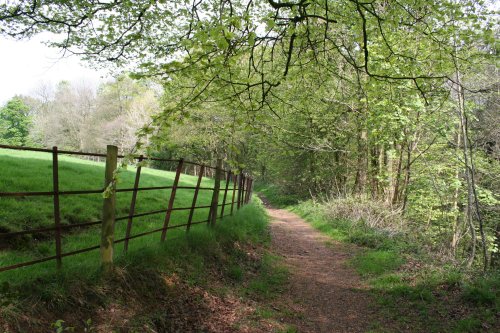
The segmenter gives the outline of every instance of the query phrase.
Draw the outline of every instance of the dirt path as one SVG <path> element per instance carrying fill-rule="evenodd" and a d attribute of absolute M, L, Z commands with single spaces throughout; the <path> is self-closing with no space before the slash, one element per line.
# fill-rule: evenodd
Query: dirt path
<path fill-rule="evenodd" d="M 299 332 L 329 333 L 352 332 L 368 332 L 373 312 L 371 305 L 372 301 L 358 275 L 346 265 L 346 261 L 352 253 L 347 246 L 329 241 L 327 237 L 321 234 L 299 217 L 287 211 L 274 208 L 267 206 L 268 212 L 272 219 L 271 227 L 273 252 L 283 257 L 285 263 L 290 269 L 291 276 L 290 287 L 280 302 L 288 301 L 290 309 L 301 314 L 293 320 Z"/>

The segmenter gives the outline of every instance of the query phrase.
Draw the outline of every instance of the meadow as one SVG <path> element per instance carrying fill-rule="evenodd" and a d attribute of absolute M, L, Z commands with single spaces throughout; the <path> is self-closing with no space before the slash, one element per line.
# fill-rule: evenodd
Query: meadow
<path fill-rule="evenodd" d="M 0 153 L 0 192 L 52 191 L 52 158 L 50 153 L 17 151 L 2 149 Z M 0 232 L 11 232 L 54 226 L 53 200 L 51 196 L 28 196 L 26 197 L 0 197 Z M 0 267 L 49 256 L 55 255 L 55 244 L 52 232 L 45 232 L 0 239 Z M 60 191 L 91 190 L 103 188 L 104 180 L 104 163 L 60 155 L 59 162 Z M 100 220 L 103 199 L 102 194 L 60 195 L 61 224 L 66 225 Z M 100 224 L 91 227 L 66 229 L 63 233 L 62 247 L 64 253 L 100 244 Z M 157 210 L 166 210 L 171 189 L 140 191 L 137 196 L 135 215 Z M 46 262 L 1 273 L 0 282 L 5 281 L 22 280 L 30 277 L 54 273 L 55 261 Z M 176 173 L 143 167 L 139 187 L 167 186 L 172 185 Z M 99 255 L 98 250 L 63 258 L 63 270 L 71 271 L 76 267 L 93 267 L 99 264 Z M 131 236 L 163 227 L 165 212 L 157 214 L 144 216 L 134 218 Z M 160 241 L 160 232 L 129 240 L 129 252 L 140 251 L 152 243 Z M 129 214 L 132 192 L 118 192 L 116 200 L 116 217 L 123 217 Z M 133 188 L 136 171 L 135 166 L 129 166 L 119 172 L 118 189 Z M 194 193 L 194 189 L 178 189 L 173 208 L 191 207 Z M 189 210 L 172 211 L 170 226 L 185 224 L 188 218 Z M 210 206 L 213 190 L 200 190 L 196 206 Z M 127 219 L 116 221 L 115 230 L 115 239 L 125 238 Z M 197 176 L 181 174 L 179 186 L 196 186 Z M 194 210 L 193 222 L 207 220 L 209 212 L 208 207 Z M 185 232 L 185 227 L 167 231 L 167 241 Z M 123 243 L 115 244 L 115 252 L 117 256 L 124 255 Z M 213 179 L 204 178 L 200 187 L 213 187 Z M 226 215 L 232 207 L 226 206 Z M 203 226 L 196 224 L 193 228 Z M 222 190 L 225 182 L 221 183 Z"/>

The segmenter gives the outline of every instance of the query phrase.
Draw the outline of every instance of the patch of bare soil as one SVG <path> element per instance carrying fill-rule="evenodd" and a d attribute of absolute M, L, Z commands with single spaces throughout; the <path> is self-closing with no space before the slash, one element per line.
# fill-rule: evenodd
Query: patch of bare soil
<path fill-rule="evenodd" d="M 28 332 L 35 333 L 62 331 L 109 333 L 107 332 L 184 333 L 255 333 L 281 332 L 286 326 L 270 317 L 264 318 L 258 314 L 257 309 L 268 305 L 243 295 L 241 289 L 243 285 L 227 278 L 222 271 L 226 268 L 219 263 L 213 265 L 207 274 L 206 285 L 196 285 L 187 281 L 175 273 L 164 273 L 151 268 L 116 268 L 114 272 L 94 285 L 78 284 L 73 285 L 67 294 L 68 298 L 58 304 L 53 300 L 34 297 L 27 299 L 16 308 L 12 304 L 12 311 L 0 303 L 0 333 Z M 248 244 L 236 245 L 246 256 L 242 263 L 251 279 L 258 275 L 258 267 L 262 257 L 263 248 Z M 60 321 L 58 328 L 53 325 Z"/>
<path fill-rule="evenodd" d="M 152 283 L 142 284 L 141 288 L 147 286 L 147 290 L 135 290 L 134 283 L 145 281 L 129 280 L 127 276 L 121 276 L 117 275 L 102 285 L 102 290 L 92 289 L 83 290 L 83 294 L 74 293 L 70 302 L 75 304 L 73 309 L 66 308 L 61 311 L 41 305 L 35 304 L 32 311 L 21 316 L 15 321 L 4 323 L 0 320 L 0 332 L 31 332 L 36 333 L 56 331 L 52 326 L 58 320 L 64 320 L 59 331 L 92 332 L 210 332 L 216 333 L 235 332 L 233 325 L 240 316 L 250 309 L 243 304 L 235 297 L 220 297 L 209 293 L 198 287 L 193 287 L 180 280 L 175 274 L 161 276 L 152 272 L 150 276 L 145 276 L 144 280 L 149 278 Z M 110 302 L 104 302 L 99 299 L 116 299 Z M 95 293 L 95 298 L 93 302 L 90 293 Z"/>
<path fill-rule="evenodd" d="M 297 328 L 299 332 L 330 333 L 353 332 L 367 332 L 374 315 L 371 305 L 373 301 L 367 291 L 367 286 L 362 283 L 356 272 L 345 263 L 353 254 L 353 248 L 337 243 L 332 243 L 329 238 L 321 234 L 298 216 L 285 210 L 275 209 L 266 204 L 271 219 L 272 251 L 284 258 L 284 263 L 290 268 L 290 285 L 287 292 L 279 300 L 282 306 L 287 302 L 290 310 L 299 314 L 289 319 Z"/>

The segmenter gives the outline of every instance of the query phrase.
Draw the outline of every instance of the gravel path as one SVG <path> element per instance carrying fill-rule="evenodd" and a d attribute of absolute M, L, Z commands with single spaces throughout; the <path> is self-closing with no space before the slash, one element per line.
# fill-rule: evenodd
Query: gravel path
<path fill-rule="evenodd" d="M 290 287 L 279 302 L 288 302 L 288 307 L 302 315 L 295 317 L 293 324 L 297 326 L 299 332 L 329 333 L 346 332 L 368 332 L 373 312 L 371 305 L 372 300 L 356 272 L 349 268 L 346 262 L 351 256 L 353 248 L 343 244 L 335 243 L 314 229 L 297 215 L 284 210 L 277 209 L 267 206 L 268 212 L 271 217 L 272 248 L 274 253 L 283 257 L 285 263 L 290 269 Z"/>

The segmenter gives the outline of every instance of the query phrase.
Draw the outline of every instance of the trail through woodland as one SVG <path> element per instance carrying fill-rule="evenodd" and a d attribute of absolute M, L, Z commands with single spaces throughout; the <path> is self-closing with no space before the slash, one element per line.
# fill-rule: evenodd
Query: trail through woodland
<path fill-rule="evenodd" d="M 369 330 L 374 314 L 371 297 L 355 271 L 347 265 L 347 261 L 352 255 L 353 248 L 347 245 L 332 242 L 329 238 L 321 234 L 298 216 L 285 210 L 275 209 L 266 204 L 267 210 L 271 218 L 272 248 L 273 252 L 283 258 L 285 264 L 290 270 L 290 286 L 278 302 L 287 302 L 292 311 L 301 314 L 294 319 L 298 332 L 332 333 L 351 332 L 365 332 Z"/>

